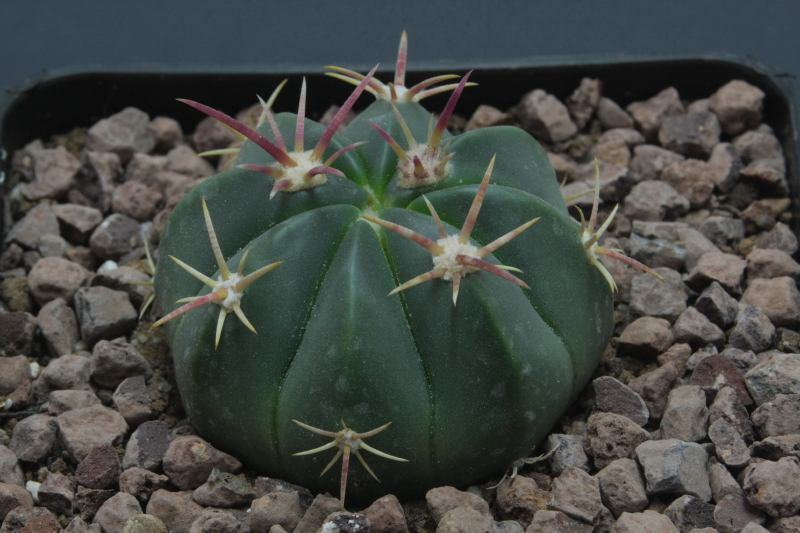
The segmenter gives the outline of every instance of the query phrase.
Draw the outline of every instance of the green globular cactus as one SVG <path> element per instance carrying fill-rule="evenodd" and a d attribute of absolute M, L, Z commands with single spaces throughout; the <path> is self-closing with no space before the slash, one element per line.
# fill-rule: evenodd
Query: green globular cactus
<path fill-rule="evenodd" d="M 597 199 L 589 223 L 580 224 L 570 217 L 545 151 L 523 130 L 511 127 L 484 128 L 453 137 L 444 129 L 468 76 L 452 86 L 430 87 L 453 76 L 440 76 L 410 89 L 404 87 L 406 52 L 403 35 L 394 83 L 386 84 L 351 71 L 334 68 L 334 75 L 359 85 L 328 128 L 305 118 L 305 81 L 297 114 L 272 114 L 265 104 L 265 119 L 256 131 L 204 105 L 187 102 L 247 137 L 233 169 L 214 176 L 187 194 L 174 210 L 162 235 L 155 284 L 163 308 L 183 303 L 153 326 L 168 322 L 177 380 L 189 419 L 199 434 L 260 472 L 320 491 L 339 491 L 342 501 L 349 475 L 349 495 L 365 501 L 384 493 L 413 498 L 438 485 L 465 487 L 499 473 L 535 448 L 589 379 L 609 339 L 613 324 L 611 278 L 597 259 L 598 254 L 630 259 L 596 244 L 609 222 L 595 230 Z M 378 98 L 341 135 L 334 132 L 365 88 Z M 455 89 L 438 122 L 418 102 L 420 96 Z M 342 476 L 326 472 L 342 456 Z"/>

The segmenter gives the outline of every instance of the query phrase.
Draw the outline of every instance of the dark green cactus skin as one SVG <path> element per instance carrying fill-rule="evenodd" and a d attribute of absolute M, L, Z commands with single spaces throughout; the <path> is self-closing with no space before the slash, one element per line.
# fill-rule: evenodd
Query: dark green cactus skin
<path fill-rule="evenodd" d="M 588 260 L 579 236 L 579 225 L 569 217 L 546 153 L 527 133 L 512 127 L 487 128 L 457 136 L 449 148 L 455 152 L 449 177 L 435 186 L 406 190 L 397 187 L 397 156 L 366 122 L 368 116 L 406 146 L 396 118 L 386 102 L 376 102 L 328 146 L 325 157 L 353 141 L 369 141 L 333 163 L 348 179 L 329 176 L 325 185 L 268 199 L 273 179 L 253 171 L 236 169 L 215 176 L 190 192 L 176 207 L 162 236 L 155 288 L 165 313 L 177 299 L 210 291 L 167 258 L 172 254 L 214 279 L 219 275 L 203 220 L 201 197 L 206 199 L 226 263 L 234 272 L 245 249 L 252 246 L 244 274 L 277 260 L 286 262 L 245 289 L 241 308 L 259 333 L 255 335 L 234 317 L 226 320 L 218 350 L 213 345 L 219 307 L 208 304 L 168 323 L 177 380 L 189 419 L 200 435 L 263 474 L 338 495 L 339 465 L 319 477 L 336 450 L 300 457 L 291 455 L 331 441 L 297 426 L 293 419 L 330 431 L 339 431 L 342 421 L 360 433 L 391 422 L 392 426 L 367 441 L 372 447 L 410 461 L 402 464 L 361 452 L 382 483 L 378 484 L 353 457 L 350 463 L 348 498 L 369 501 L 384 493 L 416 498 L 437 485 L 468 486 L 502 472 L 512 461 L 527 456 L 544 437 L 589 379 L 610 337 L 613 324 L 612 301 L 608 284 Z M 387 297 L 396 286 L 433 268 L 430 253 L 413 242 L 358 218 L 366 211 L 438 240 L 436 229 L 421 194 L 433 203 L 451 235 L 461 227 L 492 155 L 498 158 L 472 238 L 473 244 L 484 245 L 533 218 L 542 220 L 485 259 L 522 269 L 529 291 L 482 271 L 465 276 L 455 308 L 449 283 L 438 278 Z M 430 114 L 414 102 L 398 106 L 418 141 L 426 140 Z M 273 164 L 271 157 L 248 140 L 240 154 L 238 163 Z M 293 139 L 296 115 L 285 113 L 276 117 L 284 139 Z M 325 128 L 307 119 L 305 147 L 313 147 Z M 274 140 L 268 125 L 258 131 Z"/>

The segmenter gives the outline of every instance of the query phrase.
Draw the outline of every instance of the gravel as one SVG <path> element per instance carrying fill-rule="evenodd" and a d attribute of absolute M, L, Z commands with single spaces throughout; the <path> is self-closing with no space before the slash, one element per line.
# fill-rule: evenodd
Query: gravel
<path fill-rule="evenodd" d="M 737 79 L 702 100 L 687 103 L 672 86 L 644 101 L 622 104 L 602 95 L 602 80 L 585 79 L 564 99 L 533 87 L 517 106 L 504 110 L 481 105 L 471 118 L 455 117 L 452 124 L 469 130 L 498 125 L 522 126 L 542 143 L 567 191 L 588 190 L 594 183 L 594 156 L 599 160 L 602 178 L 600 223 L 619 201 L 621 205 L 605 241 L 654 268 L 668 281 L 664 284 L 620 264 L 608 265 L 617 282 L 615 335 L 591 381 L 533 456 L 556 449 L 544 460 L 518 464 L 501 484 L 501 473 L 479 486 L 433 488 L 424 500 L 403 502 L 384 494 L 357 516 L 344 513 L 337 500 L 282 481 L 260 477 L 195 435 L 182 410 L 164 330 L 148 331 L 159 312 L 157 304 L 136 320 L 150 288 L 126 284 L 151 280 L 143 246 L 145 237 L 156 257 L 159 234 L 172 208 L 186 192 L 217 171 L 196 152 L 236 145 L 235 137 L 208 118 L 189 136 L 172 117 L 150 117 L 134 107 L 56 139 L 34 141 L 15 154 L 7 184 L 12 220 L 0 258 L 0 346 L 3 372 L 0 420 L 0 506 L 3 531 L 21 529 L 114 532 L 315 532 L 321 528 L 385 533 L 581 531 L 787 531 L 800 521 L 800 295 L 788 185 L 780 139 L 762 119 L 764 92 Z"/>

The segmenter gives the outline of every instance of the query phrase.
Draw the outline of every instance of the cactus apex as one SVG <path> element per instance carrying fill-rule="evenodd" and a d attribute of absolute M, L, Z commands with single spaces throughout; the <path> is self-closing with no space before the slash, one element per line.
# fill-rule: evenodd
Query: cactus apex
<path fill-rule="evenodd" d="M 325 431 L 296 420 L 292 420 L 298 425 L 314 433 L 333 438 L 334 440 L 325 445 L 309 450 L 292 454 L 296 456 L 300 456 L 314 454 L 337 446 L 339 450 L 320 475 L 324 475 L 343 455 L 340 489 L 340 502 L 344 506 L 347 477 L 349 468 L 350 452 L 354 453 L 364 467 L 375 480 L 380 481 L 358 451 L 362 448 L 384 458 L 400 462 L 408 462 L 408 460 L 390 455 L 374 448 L 364 443 L 363 439 L 373 436 L 389 427 L 390 422 L 368 432 L 358 433 L 347 427 L 343 419 L 341 422 L 343 430 L 337 432 Z"/>
<path fill-rule="evenodd" d="M 369 216 L 360 217 L 399 234 L 426 248 L 432 254 L 434 268 L 402 284 L 388 294 L 391 295 L 429 280 L 440 278 L 453 283 L 453 304 L 456 305 L 462 277 L 478 270 L 483 270 L 527 289 L 531 288 L 518 278 L 507 272 L 511 270 L 521 272 L 516 268 L 493 264 L 483 260 L 483 258 L 527 229 L 540 218 L 533 219 L 481 248 L 470 244 L 469 239 L 488 187 L 495 161 L 493 157 L 486 171 L 478 191 L 459 235 L 447 235 L 438 214 L 431 203 L 423 196 L 436 225 L 440 238 L 435 242 L 414 231 L 400 225 Z"/>
<path fill-rule="evenodd" d="M 449 141 L 441 148 L 442 137 L 450 117 L 472 71 L 470 71 L 462 79 L 451 96 L 435 127 L 431 123 L 427 143 L 421 143 L 417 142 L 401 113 L 392 102 L 392 108 L 408 144 L 408 150 L 403 149 L 397 141 L 382 128 L 370 120 L 369 123 L 388 144 L 397 155 L 399 160 L 398 166 L 400 187 L 408 189 L 432 185 L 440 182 L 447 178 L 450 172 L 449 162 L 455 153 L 447 153 L 449 148 Z"/>
<path fill-rule="evenodd" d="M 403 30 L 398 50 L 395 73 L 393 82 L 384 83 L 376 79 L 371 80 L 366 90 L 372 94 L 379 100 L 385 100 L 391 102 L 418 102 L 427 97 L 458 88 L 458 84 L 451 84 L 429 88 L 442 81 L 458 78 L 460 76 L 451 74 L 437 76 L 427 79 L 410 88 L 405 87 L 405 77 L 407 65 L 407 50 L 408 46 L 407 33 Z M 352 70 L 334 66 L 326 66 L 325 68 L 331 71 L 327 75 L 357 86 L 365 77 L 361 74 Z M 467 83 L 466 86 L 475 86 L 477 83 Z"/>
<path fill-rule="evenodd" d="M 595 182 L 593 206 L 588 225 L 586 224 L 582 210 L 576 206 L 581 220 L 580 231 L 580 237 L 589 260 L 603 275 L 613 292 L 619 290 L 611 274 L 599 260 L 599 256 L 603 255 L 620 260 L 645 272 L 664 282 L 663 277 L 650 268 L 638 261 L 627 256 L 620 250 L 608 249 L 598 245 L 597 242 L 608 228 L 618 209 L 618 203 L 600 228 L 595 233 L 594 229 L 598 213 L 600 185 L 599 164 L 595 158 Z"/>
<path fill-rule="evenodd" d="M 193 309 L 212 302 L 217 303 L 221 308 L 215 335 L 215 349 L 218 347 L 222 329 L 228 312 L 234 312 L 244 325 L 254 333 L 258 333 L 243 313 L 240 304 L 245 288 L 253 282 L 274 268 L 281 265 L 283 261 L 273 263 L 263 267 L 245 276 L 243 275 L 244 265 L 249 249 L 243 255 L 239 264 L 237 273 L 233 274 L 228 267 L 222 254 L 213 226 L 205 199 L 202 198 L 203 213 L 213 252 L 220 271 L 220 278 L 215 281 L 170 254 L 171 259 L 197 279 L 212 288 L 213 292 L 203 296 L 184 298 L 176 302 L 185 304 L 160 319 L 151 326 L 151 330 Z"/>

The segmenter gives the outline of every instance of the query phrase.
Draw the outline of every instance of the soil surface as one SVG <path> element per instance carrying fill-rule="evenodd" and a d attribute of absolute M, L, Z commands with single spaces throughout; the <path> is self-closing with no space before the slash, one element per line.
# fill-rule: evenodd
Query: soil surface
<path fill-rule="evenodd" d="M 602 96 L 602 81 L 586 79 L 564 103 L 541 90 L 532 90 L 511 110 L 482 106 L 469 118 L 454 116 L 449 125 L 454 133 L 495 125 L 513 125 L 529 131 L 547 150 L 567 201 L 590 215 L 596 168 L 600 175 L 598 227 L 620 206 L 598 243 L 653 268 L 663 281 L 621 260 L 601 258 L 615 281 L 615 333 L 591 381 L 541 446 L 480 486 L 432 489 L 424 500 L 401 502 L 389 494 L 363 510 L 283 481 L 261 477 L 196 436 L 182 408 L 164 331 L 148 329 L 162 313 L 152 297 L 150 252 L 157 263 L 159 238 L 173 206 L 193 187 L 230 165 L 229 156 L 200 158 L 198 152 L 237 146 L 237 139 L 209 118 L 187 136 L 176 121 L 129 108 L 92 126 L 33 142 L 15 154 L 7 182 L 8 229 L 0 259 L 0 402 L 0 517 L 3 531 L 19 530 L 226 532 L 334 531 L 413 532 L 676 532 L 800 531 L 800 310 L 798 242 L 790 228 L 794 216 L 781 142 L 762 120 L 764 92 L 736 79 L 701 101 L 685 102 L 673 87 L 625 107 Z M 239 113 L 242 122 L 257 120 L 260 105 Z"/>

